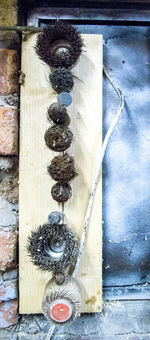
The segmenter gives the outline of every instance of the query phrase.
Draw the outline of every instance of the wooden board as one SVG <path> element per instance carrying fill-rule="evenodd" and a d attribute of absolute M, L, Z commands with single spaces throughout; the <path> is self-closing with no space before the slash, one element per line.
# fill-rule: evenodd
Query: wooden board
<path fill-rule="evenodd" d="M 47 282 L 51 277 L 50 273 L 39 271 L 31 262 L 26 251 L 26 241 L 32 230 L 36 229 L 39 225 L 46 222 L 48 214 L 54 210 L 61 210 L 60 205 L 52 199 L 50 192 L 54 181 L 47 175 L 47 166 L 56 153 L 47 148 L 44 142 L 44 134 L 49 124 L 46 117 L 47 107 L 57 99 L 57 96 L 51 88 L 49 84 L 48 77 L 50 72 L 48 67 L 42 63 L 36 55 L 34 49 L 36 38 L 36 34 L 32 34 L 22 45 L 22 70 L 26 75 L 24 84 L 21 88 L 20 140 L 20 217 L 19 230 L 20 238 L 19 242 L 20 274 L 20 286 L 19 290 L 20 298 L 20 313 L 41 313 L 41 303 L 44 289 Z M 71 120 L 71 126 L 74 136 L 74 140 L 72 145 L 68 151 L 75 156 L 75 160 L 76 168 L 79 174 L 77 178 L 71 183 L 73 192 L 73 196 L 65 205 L 65 221 L 69 227 L 76 231 L 80 237 L 86 210 L 92 181 L 101 147 L 102 133 L 102 36 L 98 35 L 83 35 L 85 45 L 84 52 L 79 61 L 72 71 L 76 77 L 75 84 L 72 94 L 72 103 L 68 110 Z M 97 189 L 90 222 L 88 236 L 84 253 L 80 265 L 78 276 L 81 285 L 83 301 L 82 306 L 82 312 L 96 312 L 101 311 L 102 301 L 102 253 L 101 208 L 102 204 L 101 179 L 100 180 Z"/>

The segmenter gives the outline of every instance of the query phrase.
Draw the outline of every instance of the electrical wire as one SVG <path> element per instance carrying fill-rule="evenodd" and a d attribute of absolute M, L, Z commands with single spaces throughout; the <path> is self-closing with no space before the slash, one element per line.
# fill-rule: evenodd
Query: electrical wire
<path fill-rule="evenodd" d="M 103 143 L 102 148 L 98 162 L 93 180 L 93 181 L 90 193 L 89 198 L 88 204 L 85 217 L 83 226 L 83 230 L 80 242 L 79 253 L 77 259 L 72 276 L 75 277 L 77 274 L 81 257 L 81 256 L 83 252 L 87 234 L 89 223 L 93 205 L 96 190 L 99 179 L 101 172 L 102 163 L 105 155 L 106 150 L 109 140 L 116 125 L 123 109 L 124 107 L 124 98 L 122 92 L 114 82 L 112 78 L 110 76 L 105 66 L 103 66 L 103 71 L 106 77 L 112 86 L 119 97 L 120 99 L 120 104 L 114 119 L 113 120 L 108 130 Z"/>
<path fill-rule="evenodd" d="M 46 340 L 51 340 L 52 335 L 54 334 L 54 331 L 56 327 L 55 325 L 51 327 L 50 327 L 49 331 L 45 339 Z"/>

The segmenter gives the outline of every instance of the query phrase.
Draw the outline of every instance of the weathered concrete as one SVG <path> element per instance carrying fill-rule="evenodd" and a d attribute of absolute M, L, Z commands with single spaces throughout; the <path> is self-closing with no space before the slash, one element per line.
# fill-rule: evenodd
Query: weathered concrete
<path fill-rule="evenodd" d="M 52 340 L 115 340 L 150 340 L 150 325 L 149 321 L 150 309 L 150 303 L 147 301 L 123 301 L 121 302 L 108 302 L 104 304 L 103 312 L 92 316 L 90 315 L 83 315 L 73 323 L 67 326 L 56 327 Z M 45 340 L 50 326 L 43 316 L 37 315 L 31 315 L 29 316 L 23 316 L 19 321 L 18 325 L 4 330 L 0 330 L 0 340 L 5 339 L 18 340 L 38 340 L 40 339 Z"/>
<path fill-rule="evenodd" d="M 149 27 L 133 27 L 86 25 L 82 27 L 82 31 L 86 33 L 99 33 L 103 34 L 103 41 L 104 63 L 113 79 L 123 92 L 126 102 L 124 110 L 111 138 L 108 146 L 103 166 L 103 255 L 104 259 L 103 266 L 103 282 L 104 286 L 119 286 L 139 284 L 150 282 L 150 269 L 149 265 L 150 247 L 150 211 L 149 207 L 150 195 L 150 141 L 149 137 L 150 123 L 149 107 L 150 75 L 149 50 L 150 46 Z M 110 85 L 107 80 L 104 80 L 103 105 L 103 136 L 110 125 L 119 105 L 119 99 Z"/>
<path fill-rule="evenodd" d="M 1 210 L 1 214 L 3 215 L 4 221 L 6 218 L 9 219 L 9 214 L 7 215 L 6 213 L 9 209 L 13 211 L 13 215 L 14 213 L 17 218 L 17 212 L 18 208 L 16 204 L 17 202 L 18 204 L 19 184 L 18 164 L 18 160 L 17 157 L 0 157 L 0 193 L 1 199 L 0 197 L 1 204 L 0 202 L 1 209 L 6 209 L 6 211 L 5 210 Z M 13 218 L 11 223 L 11 220 L 9 224 L 13 224 Z M 16 205 L 12 206 L 9 203 L 12 203 Z M 0 224 L 1 226 L 1 221 Z M 8 224 L 7 222 L 6 225 Z"/>
<path fill-rule="evenodd" d="M 17 224 L 18 216 L 18 205 L 16 204 L 11 204 L 7 201 L 1 197 L 0 198 L 0 208 L 1 212 L 0 217 L 0 226 L 3 227 L 8 227 L 15 226 Z"/>

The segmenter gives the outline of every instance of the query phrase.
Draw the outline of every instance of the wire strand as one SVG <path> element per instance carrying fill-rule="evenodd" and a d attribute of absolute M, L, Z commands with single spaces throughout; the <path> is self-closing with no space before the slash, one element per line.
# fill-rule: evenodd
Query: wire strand
<path fill-rule="evenodd" d="M 103 66 L 103 71 L 106 77 L 112 86 L 119 97 L 120 99 L 120 104 L 114 119 L 113 120 L 108 130 L 103 143 L 101 152 L 96 169 L 91 189 L 87 208 L 83 226 L 83 230 L 80 242 L 79 252 L 72 276 L 75 277 L 77 274 L 81 257 L 81 256 L 83 252 L 87 234 L 90 219 L 94 200 L 96 190 L 99 179 L 101 172 L 102 163 L 105 155 L 106 150 L 109 140 L 116 125 L 123 109 L 124 107 L 124 98 L 122 92 L 114 82 L 112 78 L 110 76 L 105 66 Z"/>
<path fill-rule="evenodd" d="M 45 339 L 46 340 L 51 340 L 52 337 L 56 328 L 55 324 L 54 326 L 50 327 L 49 331 Z"/>

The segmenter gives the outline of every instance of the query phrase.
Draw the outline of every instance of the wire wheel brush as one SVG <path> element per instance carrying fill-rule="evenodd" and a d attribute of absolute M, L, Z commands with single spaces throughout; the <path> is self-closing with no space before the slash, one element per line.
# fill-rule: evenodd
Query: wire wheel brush
<path fill-rule="evenodd" d="M 64 282 L 60 286 L 56 284 L 54 279 L 51 279 L 46 286 L 43 298 L 42 305 L 42 309 L 43 313 L 48 320 L 55 324 L 58 324 L 63 325 L 74 320 L 80 315 L 81 303 L 81 296 L 80 287 L 76 279 L 75 279 L 71 277 L 67 277 Z"/>
<path fill-rule="evenodd" d="M 64 224 L 45 224 L 41 226 L 35 231 L 32 231 L 32 235 L 28 238 L 27 249 L 33 263 L 37 266 L 42 270 L 52 271 L 54 274 L 64 272 L 69 265 L 73 264 L 78 254 L 78 240 L 74 232 L 70 229 Z"/>
<path fill-rule="evenodd" d="M 37 42 L 35 48 L 36 52 L 40 59 L 52 67 L 70 67 L 76 62 L 82 51 L 83 43 L 81 36 L 78 32 L 75 27 L 65 22 L 61 21 L 56 22 L 54 25 L 50 25 L 44 28 L 43 32 L 38 35 Z"/>

